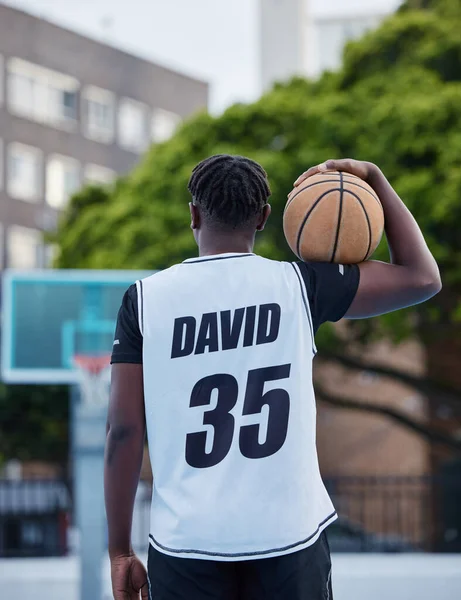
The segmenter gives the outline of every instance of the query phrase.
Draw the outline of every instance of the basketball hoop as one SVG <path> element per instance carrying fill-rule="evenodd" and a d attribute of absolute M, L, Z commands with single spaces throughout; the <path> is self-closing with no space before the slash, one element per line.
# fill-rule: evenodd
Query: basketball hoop
<path fill-rule="evenodd" d="M 82 401 L 86 408 L 106 406 L 108 402 L 108 391 L 110 380 L 110 354 L 102 355 L 75 355 L 73 361 L 78 374 Z"/>
<path fill-rule="evenodd" d="M 110 362 L 110 354 L 106 354 L 98 356 L 92 355 L 84 355 L 80 354 L 74 356 L 74 363 L 77 368 L 81 369 L 90 373 L 93 375 L 99 375 L 103 369 L 109 366 Z"/>

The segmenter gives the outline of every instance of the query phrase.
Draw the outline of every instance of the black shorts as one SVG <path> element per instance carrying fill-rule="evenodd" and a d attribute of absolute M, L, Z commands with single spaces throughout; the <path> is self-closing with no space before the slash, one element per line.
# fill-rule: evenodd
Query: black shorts
<path fill-rule="evenodd" d="M 148 570 L 151 600 L 332 600 L 331 569 L 330 553 L 326 534 L 322 533 L 318 541 L 313 545 L 301 551 L 278 557 L 246 561 L 228 562 L 214 561 L 172 557 L 159 552 L 151 546 L 149 547 Z"/>

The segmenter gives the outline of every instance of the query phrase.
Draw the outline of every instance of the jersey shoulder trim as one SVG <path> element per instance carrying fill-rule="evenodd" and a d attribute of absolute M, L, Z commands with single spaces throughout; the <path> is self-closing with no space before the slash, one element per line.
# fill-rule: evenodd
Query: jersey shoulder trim
<path fill-rule="evenodd" d="M 141 279 L 136 282 L 137 295 L 138 315 L 138 320 L 139 328 L 141 335 L 144 335 L 143 325 L 144 323 L 144 311 L 143 288 L 143 283 Z"/>
<path fill-rule="evenodd" d="M 317 354 L 317 350 L 315 342 L 315 335 L 312 317 L 310 306 L 308 298 L 308 292 L 306 288 L 305 282 L 296 263 L 290 263 L 294 270 L 296 274 L 301 290 L 302 297 L 308 320 L 311 332 L 313 353 L 315 355 Z"/>
<path fill-rule="evenodd" d="M 220 256 L 202 257 L 187 259 L 180 264 L 194 264 L 208 262 L 219 261 L 240 258 L 255 257 L 256 255 L 252 253 L 237 254 L 231 253 L 233 254 L 227 254 Z"/>

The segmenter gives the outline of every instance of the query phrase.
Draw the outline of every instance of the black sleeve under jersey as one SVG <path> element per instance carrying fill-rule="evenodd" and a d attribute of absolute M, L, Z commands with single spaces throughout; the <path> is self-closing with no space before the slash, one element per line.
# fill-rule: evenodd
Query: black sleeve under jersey
<path fill-rule="evenodd" d="M 126 292 L 123 298 L 121 307 L 118 314 L 112 354 L 111 363 L 123 363 L 142 364 L 143 360 L 143 337 L 139 327 L 137 289 L 136 285 L 132 285 Z"/>
<path fill-rule="evenodd" d="M 335 322 L 343 318 L 349 309 L 354 299 L 358 289 L 360 278 L 360 271 L 358 265 L 342 265 L 327 263 L 311 263 L 297 262 L 307 290 L 313 323 L 314 333 L 316 333 L 321 324 L 328 321 Z"/>

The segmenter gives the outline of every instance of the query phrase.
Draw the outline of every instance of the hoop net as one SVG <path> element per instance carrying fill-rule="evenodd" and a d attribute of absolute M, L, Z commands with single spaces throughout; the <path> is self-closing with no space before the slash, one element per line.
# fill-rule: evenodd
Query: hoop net
<path fill-rule="evenodd" d="M 82 401 L 87 407 L 94 407 L 107 405 L 108 401 L 110 374 L 110 353 L 103 355 L 75 355 L 73 361 L 79 376 L 79 384 Z"/>

